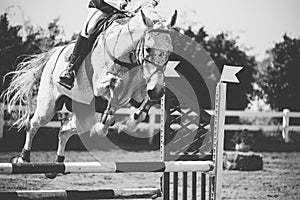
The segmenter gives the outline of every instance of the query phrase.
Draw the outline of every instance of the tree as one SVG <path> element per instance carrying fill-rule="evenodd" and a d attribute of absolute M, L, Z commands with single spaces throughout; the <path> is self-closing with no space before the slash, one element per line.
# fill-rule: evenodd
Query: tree
<path fill-rule="evenodd" d="M 189 37 L 192 38 L 196 37 L 195 36 L 194 31 L 193 33 L 192 29 L 190 25 L 187 30 L 184 30 L 184 34 Z"/>
<path fill-rule="evenodd" d="M 3 81 L 5 74 L 13 70 L 16 65 L 23 60 L 26 56 L 40 53 L 49 50 L 55 46 L 62 45 L 68 43 L 68 41 L 63 41 L 61 37 L 60 37 L 63 33 L 63 28 L 59 24 L 59 18 L 54 19 L 53 21 L 49 23 L 47 29 L 44 29 L 40 27 L 35 28 L 31 25 L 30 21 L 26 21 L 25 24 L 17 26 L 10 26 L 7 14 L 0 15 L 0 76 Z M 0 93 L 7 87 L 10 80 L 8 76 L 3 84 L 3 82 L 0 85 Z M 25 29 L 26 34 L 22 39 L 20 32 L 21 28 Z"/>
<path fill-rule="evenodd" d="M 300 61 L 300 39 L 292 38 L 286 35 L 283 36 L 283 41 L 276 43 L 272 49 L 268 51 L 269 58 L 264 60 L 259 66 L 257 70 L 256 77 L 257 83 L 259 87 L 257 91 L 258 96 L 271 106 L 272 109 L 281 110 L 285 108 L 288 108 L 292 110 L 300 110 L 300 96 L 299 89 L 300 81 L 299 77 Z"/>
<path fill-rule="evenodd" d="M 7 18 L 7 14 L 5 14 L 0 16 L 0 62 L 0 73 L 1 79 L 2 81 L 5 75 L 5 74 L 12 70 L 13 67 L 15 63 L 16 59 L 22 52 L 22 38 L 18 34 L 21 27 L 19 26 L 9 26 L 9 22 Z M 4 90 L 5 86 L 1 82 L 0 87 L 0 92 Z"/>
<path fill-rule="evenodd" d="M 65 41 L 61 37 L 64 32 L 63 28 L 59 25 L 59 18 L 54 18 L 53 21 L 48 24 L 47 29 L 45 29 L 41 27 L 33 27 L 28 21 L 27 24 L 23 26 L 26 27 L 26 40 L 24 41 L 24 45 L 26 48 L 26 52 L 33 54 L 44 52 L 56 46 L 63 45 L 69 42 L 69 40 Z"/>
<path fill-rule="evenodd" d="M 42 36 L 41 34 L 42 39 L 40 42 L 41 47 L 44 51 L 47 50 L 48 50 L 56 46 L 62 45 L 68 42 L 62 40 L 61 36 L 64 32 L 63 28 L 59 25 L 59 18 L 55 18 L 52 22 L 49 23 L 47 29 L 42 31 Z"/>
<path fill-rule="evenodd" d="M 206 31 L 205 32 L 204 27 L 201 27 L 198 32 L 195 36 L 195 41 L 203 45 L 205 44 L 205 39 L 206 39 L 208 35 Z"/>
<path fill-rule="evenodd" d="M 206 33 L 204 29 L 200 29 L 198 33 L 200 33 L 202 38 L 202 42 L 196 42 L 196 38 L 200 39 L 200 35 L 193 34 L 191 27 L 189 27 L 188 30 L 184 30 L 177 28 L 171 32 L 172 41 L 173 45 L 173 51 L 174 53 L 170 55 L 170 60 L 180 61 L 180 64 L 176 68 L 177 72 L 181 74 L 181 76 L 185 78 L 193 88 L 195 94 L 196 94 L 199 105 L 204 108 L 208 109 L 212 109 L 212 105 L 214 102 L 214 97 L 209 95 L 214 95 L 214 91 L 216 86 L 216 83 L 219 78 L 218 70 L 213 71 L 211 65 L 212 61 L 208 54 L 201 44 L 204 41 Z M 179 34 L 179 32 L 182 32 L 188 35 Z"/>
<path fill-rule="evenodd" d="M 204 48 L 207 50 L 221 72 L 224 65 L 243 66 L 243 69 L 238 75 L 240 82 L 239 84 L 229 84 L 228 87 L 227 105 L 227 109 L 232 109 L 236 110 L 245 109 L 253 98 L 254 70 L 257 63 L 256 62 L 255 57 L 247 55 L 247 54 L 244 50 L 240 48 L 235 39 L 230 39 L 227 33 L 221 33 L 213 37 L 212 37 L 204 44 Z"/>
<path fill-rule="evenodd" d="M 179 35 L 173 36 L 173 43 L 174 49 L 182 53 L 185 59 L 180 61 L 186 65 L 186 70 L 190 64 L 201 68 L 202 76 L 208 77 L 214 77 L 218 80 L 212 80 L 212 82 L 219 80 L 217 73 L 221 72 L 224 65 L 231 65 L 242 66 L 245 68 L 237 75 L 242 82 L 239 84 L 232 84 L 228 85 L 227 108 L 230 109 L 245 109 L 254 97 L 253 87 L 254 81 L 254 71 L 256 64 L 255 57 L 247 55 L 246 50 L 242 49 L 237 43 L 236 39 L 230 39 L 228 34 L 221 33 L 211 38 L 202 26 L 196 35 L 192 30 L 190 26 L 187 30 L 184 30 L 185 37 Z M 202 80 L 198 80 L 198 85 L 202 88 L 199 92 L 201 95 L 201 103 L 205 108 L 209 108 L 209 104 L 210 100 L 207 91 L 205 91 L 206 85 Z M 216 73 L 208 61 L 210 60 L 205 60 L 208 56 L 204 55 L 208 53 L 220 71 Z M 179 60 L 181 59 L 172 55 L 170 59 Z M 185 62 L 186 58 L 188 58 L 189 62 Z"/>

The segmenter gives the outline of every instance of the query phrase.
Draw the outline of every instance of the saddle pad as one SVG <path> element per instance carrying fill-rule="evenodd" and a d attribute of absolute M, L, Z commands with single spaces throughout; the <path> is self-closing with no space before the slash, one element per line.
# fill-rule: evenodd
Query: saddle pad
<path fill-rule="evenodd" d="M 85 104 L 90 104 L 92 101 L 94 97 L 93 90 L 91 85 L 92 75 L 92 69 L 90 59 L 90 55 L 88 55 L 86 59 L 83 62 L 79 70 L 75 79 L 74 86 L 71 91 L 69 90 L 59 84 L 58 83 L 60 74 L 65 70 L 68 65 L 66 58 L 70 55 L 73 50 L 75 44 L 69 44 L 58 51 L 58 55 L 55 55 L 56 61 L 53 72 L 54 81 L 56 85 L 58 90 L 61 95 L 65 95 L 78 102 Z"/>

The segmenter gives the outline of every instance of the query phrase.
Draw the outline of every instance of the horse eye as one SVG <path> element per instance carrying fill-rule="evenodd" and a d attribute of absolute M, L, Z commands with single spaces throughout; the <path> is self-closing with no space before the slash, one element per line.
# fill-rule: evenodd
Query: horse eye
<path fill-rule="evenodd" d="M 160 57 L 163 57 L 167 55 L 167 53 L 165 52 L 161 52 L 160 55 Z"/>
<path fill-rule="evenodd" d="M 149 53 L 151 52 L 151 48 L 146 48 L 146 52 Z"/>

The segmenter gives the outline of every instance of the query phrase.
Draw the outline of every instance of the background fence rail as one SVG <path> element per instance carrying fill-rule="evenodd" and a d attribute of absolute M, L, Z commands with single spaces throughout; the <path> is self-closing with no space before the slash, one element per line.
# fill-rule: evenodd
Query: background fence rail
<path fill-rule="evenodd" d="M 289 132 L 296 131 L 300 132 L 300 125 L 290 125 L 290 118 L 300 118 L 300 112 L 291 112 L 287 109 L 285 109 L 281 112 L 277 112 L 271 111 L 270 112 L 264 111 L 265 112 L 257 111 L 250 111 L 232 110 L 228 110 L 224 113 L 226 117 L 246 117 L 269 118 L 282 118 L 282 124 L 276 125 L 260 124 L 262 125 L 252 124 L 225 124 L 225 130 L 230 131 L 241 131 L 246 129 L 250 131 L 260 131 L 258 130 L 267 131 L 280 131 L 285 142 L 290 143 L 291 141 Z M 139 129 L 144 130 L 148 130 L 150 137 L 154 134 L 156 130 L 160 129 L 160 122 L 159 118 L 161 110 L 153 107 L 150 111 L 149 116 L 149 120 L 146 124 L 145 122 L 139 124 Z M 9 125 L 9 121 L 4 117 L 7 109 L 7 106 L 2 103 L 0 105 L 0 140 L 3 136 L 3 129 L 5 125 Z M 128 108 L 123 108 L 117 111 L 117 115 L 128 116 L 133 111 Z M 59 128 L 61 124 L 59 121 L 52 121 L 43 127 Z M 210 110 L 206 111 L 213 116 L 214 112 Z"/>

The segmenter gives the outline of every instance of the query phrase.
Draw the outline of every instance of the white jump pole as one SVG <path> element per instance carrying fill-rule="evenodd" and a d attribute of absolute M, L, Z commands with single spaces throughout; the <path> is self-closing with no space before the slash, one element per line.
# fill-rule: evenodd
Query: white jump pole
<path fill-rule="evenodd" d="M 243 67 L 229 66 L 225 65 L 222 73 L 220 81 L 217 85 L 216 89 L 215 104 L 214 127 L 213 151 L 213 163 L 215 163 L 215 172 L 212 176 L 213 180 L 213 187 L 211 190 L 210 199 L 222 200 L 222 196 L 223 164 L 224 140 L 225 115 L 226 105 L 227 83 L 240 83 L 236 76 L 236 75 Z"/>

